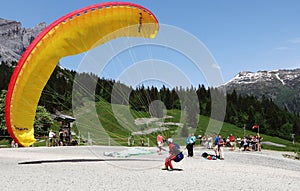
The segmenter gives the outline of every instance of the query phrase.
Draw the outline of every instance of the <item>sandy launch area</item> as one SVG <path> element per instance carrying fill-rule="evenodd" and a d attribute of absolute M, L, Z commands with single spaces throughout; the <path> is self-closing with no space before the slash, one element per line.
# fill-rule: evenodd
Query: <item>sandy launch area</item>
<path fill-rule="evenodd" d="M 175 171 L 164 171 L 160 169 L 164 166 L 164 159 L 168 156 L 168 152 L 164 151 L 160 156 L 157 152 L 157 148 L 152 147 L 136 148 L 127 147 L 91 146 L 77 146 L 73 147 L 41 147 L 19 148 L 0 148 L 0 173 L 1 190 L 47 190 L 51 191 L 60 190 L 132 190 L 207 190 L 284 190 L 295 191 L 300 189 L 300 161 L 283 157 L 282 154 L 287 152 L 270 151 L 266 150 L 259 152 L 230 151 L 225 148 L 225 160 L 209 160 L 205 159 L 200 155 L 204 152 L 213 154 L 212 150 L 196 147 L 194 157 L 185 157 L 181 162 L 177 163 L 173 162 Z M 135 153 L 132 151 L 150 151 L 147 153 L 139 152 Z"/>

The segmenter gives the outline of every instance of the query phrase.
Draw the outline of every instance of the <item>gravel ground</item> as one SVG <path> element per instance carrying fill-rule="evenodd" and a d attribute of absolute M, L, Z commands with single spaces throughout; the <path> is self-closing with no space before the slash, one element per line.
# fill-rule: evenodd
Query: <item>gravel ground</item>
<path fill-rule="evenodd" d="M 193 158 L 185 158 L 179 163 L 173 163 L 174 167 L 183 170 L 173 171 L 162 171 L 164 160 L 168 153 L 164 152 L 162 155 L 158 155 L 155 148 L 146 148 L 153 152 L 152 154 L 140 155 L 119 158 L 103 156 L 106 152 L 123 152 L 129 148 L 125 147 L 114 147 L 94 146 L 86 147 L 83 146 L 79 147 L 53 147 L 49 148 L 45 147 L 7 149 L 0 149 L 0 170 L 1 190 L 33 190 L 85 190 L 126 190 L 178 190 L 279 190 L 300 191 L 300 161 L 289 159 L 282 156 L 283 153 L 292 154 L 287 152 L 279 152 L 262 150 L 262 152 L 249 152 L 229 151 L 225 149 L 225 160 L 208 161 L 200 156 L 204 151 L 213 154 L 213 151 L 197 147 Z"/>

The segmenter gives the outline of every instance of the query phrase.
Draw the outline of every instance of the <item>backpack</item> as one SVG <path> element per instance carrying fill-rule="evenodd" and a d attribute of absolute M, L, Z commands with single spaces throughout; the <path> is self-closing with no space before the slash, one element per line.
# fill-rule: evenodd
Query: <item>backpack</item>
<path fill-rule="evenodd" d="M 174 147 L 174 152 L 176 155 L 176 157 L 174 161 L 177 162 L 181 161 L 184 157 L 183 153 L 180 151 L 180 145 L 179 145 L 175 143 L 172 144 L 176 145 Z"/>
<path fill-rule="evenodd" d="M 174 161 L 176 162 L 180 162 L 184 157 L 183 153 L 181 151 L 180 153 L 176 155 L 176 157 Z"/>
<path fill-rule="evenodd" d="M 203 154 L 202 152 L 202 157 L 207 158 L 208 154 L 209 153 L 204 152 Z"/>

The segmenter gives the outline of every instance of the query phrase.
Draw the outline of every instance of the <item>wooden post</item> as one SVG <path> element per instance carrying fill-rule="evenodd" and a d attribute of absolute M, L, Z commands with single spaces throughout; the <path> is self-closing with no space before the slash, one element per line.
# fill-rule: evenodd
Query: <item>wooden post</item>
<path fill-rule="evenodd" d="M 147 142 L 149 148 L 150 146 L 150 140 L 148 136 L 147 140 L 148 144 Z"/>
<path fill-rule="evenodd" d="M 80 131 L 78 131 L 78 145 L 80 145 Z"/>

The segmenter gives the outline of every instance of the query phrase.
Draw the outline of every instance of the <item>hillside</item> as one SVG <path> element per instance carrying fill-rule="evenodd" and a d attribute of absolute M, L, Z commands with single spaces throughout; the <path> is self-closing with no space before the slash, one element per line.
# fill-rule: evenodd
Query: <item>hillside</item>
<path fill-rule="evenodd" d="M 180 110 L 169 110 L 165 112 L 165 117 L 158 119 L 153 118 L 146 112 L 139 112 L 131 109 L 129 114 L 126 111 L 127 107 L 123 105 L 112 105 L 104 100 L 101 99 L 100 101 L 96 103 L 96 108 L 97 114 L 93 113 L 89 104 L 87 104 L 76 111 L 77 120 L 76 127 L 81 132 L 81 136 L 87 138 L 88 133 L 94 144 L 109 145 L 121 145 L 126 146 L 128 138 L 132 133 L 134 136 L 135 144 L 140 146 L 140 140 L 142 137 L 146 141 L 149 137 L 150 146 L 156 146 L 156 137 L 159 132 L 166 138 L 171 137 L 182 145 L 185 145 L 186 137 L 181 134 L 183 128 L 181 120 L 185 118 L 182 114 Z M 278 147 L 270 145 L 264 145 L 264 148 L 279 150 L 284 150 L 300 152 L 300 146 L 297 142 L 294 146 L 291 141 L 275 137 L 260 133 L 265 143 L 270 142 L 278 144 L 285 145 L 285 147 Z M 222 137 L 226 137 L 231 134 L 242 137 L 245 135 L 256 135 L 256 131 L 249 130 L 224 122 L 221 129 L 220 133 Z M 212 122 L 210 118 L 199 114 L 198 128 L 188 128 L 188 133 L 193 133 L 197 136 L 207 134 L 208 130 L 208 124 Z M 142 119 L 145 118 L 154 120 L 149 120 L 143 124 L 134 122 L 138 119 Z M 156 129 L 151 134 L 146 132 L 150 129 Z M 145 132 L 142 134 L 134 134 L 136 132 Z"/>
<path fill-rule="evenodd" d="M 226 89 L 229 94 L 235 90 L 238 94 L 247 95 L 253 95 L 259 98 L 263 96 L 270 98 L 277 104 L 282 108 L 287 108 L 291 112 L 298 114 L 300 113 L 300 86 L 299 88 L 300 80 L 300 69 L 294 69 L 292 70 L 281 70 L 269 71 L 247 72 L 241 72 L 235 76 L 232 80 L 223 85 Z"/>

